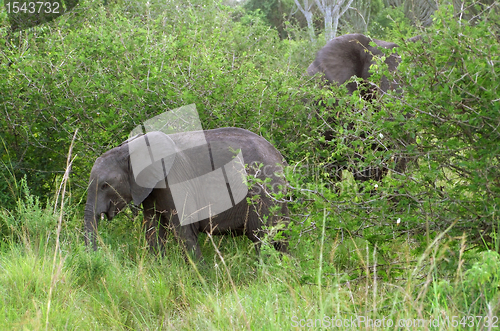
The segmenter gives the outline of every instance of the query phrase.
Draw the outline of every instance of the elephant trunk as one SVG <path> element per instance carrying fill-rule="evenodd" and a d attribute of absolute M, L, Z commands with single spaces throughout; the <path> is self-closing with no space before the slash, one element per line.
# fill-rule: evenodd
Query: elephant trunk
<path fill-rule="evenodd" d="M 94 205 L 86 203 L 84 218 L 85 230 L 85 243 L 88 248 L 91 243 L 93 251 L 97 250 L 97 245 L 96 241 L 97 233 L 97 228 L 99 221 L 100 215 L 96 215 L 94 211 Z"/>

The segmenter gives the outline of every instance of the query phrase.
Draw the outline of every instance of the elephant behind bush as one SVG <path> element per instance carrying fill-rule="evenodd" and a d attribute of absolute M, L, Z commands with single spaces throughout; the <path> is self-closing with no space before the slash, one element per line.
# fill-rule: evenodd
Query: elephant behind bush
<path fill-rule="evenodd" d="M 379 87 L 369 82 L 370 75 L 370 66 L 375 63 L 374 56 L 382 56 L 383 52 L 378 48 L 392 49 L 398 47 L 396 43 L 373 39 L 361 34 L 348 34 L 331 39 L 323 48 L 318 51 L 315 59 L 307 69 L 308 75 L 322 74 L 325 80 L 330 84 L 342 85 L 347 82 L 353 77 L 357 77 L 363 80 L 360 87 L 357 82 L 350 82 L 345 85 L 350 95 L 358 89 L 363 99 L 370 101 L 374 101 L 378 91 L 384 93 L 399 86 L 397 82 L 391 81 L 383 75 Z M 362 169 L 353 169 L 354 179 L 363 181 L 372 179 L 379 180 L 388 172 L 387 166 L 372 166 Z M 394 51 L 391 54 L 385 57 L 384 62 L 388 67 L 389 71 L 396 71 L 401 58 Z M 405 171 L 408 160 L 404 157 L 395 155 L 396 164 L 395 169 L 400 172 Z M 326 121 L 331 125 L 341 125 L 346 119 L 329 117 Z M 372 144 L 367 150 L 373 152 L 379 151 L 383 148 L 394 148 L 387 144 L 383 147 L 379 144 Z M 331 140 L 338 134 L 328 129 L 324 134 L 326 141 Z M 365 160 L 363 155 L 358 153 L 350 156 L 354 159 Z M 360 132 L 359 139 L 364 140 L 371 134 Z M 414 42 L 420 40 L 421 36 L 416 36 L 407 41 Z M 352 130 L 355 126 L 353 122 L 348 122 L 347 129 Z M 344 169 L 335 164 L 330 167 Z M 370 45 L 372 41 L 377 47 Z M 348 140 L 353 140 L 352 136 Z"/>

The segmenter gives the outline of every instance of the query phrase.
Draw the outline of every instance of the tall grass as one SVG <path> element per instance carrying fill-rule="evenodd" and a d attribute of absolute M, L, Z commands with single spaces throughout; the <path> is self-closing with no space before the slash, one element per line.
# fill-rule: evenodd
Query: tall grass
<path fill-rule="evenodd" d="M 163 257 L 150 255 L 144 242 L 140 219 L 129 221 L 123 216 L 101 226 L 102 247 L 96 252 L 88 252 L 83 245 L 82 234 L 75 230 L 83 218 L 66 204 L 58 247 L 57 238 L 58 216 L 51 205 L 44 208 L 25 188 L 24 197 L 13 212 L 2 211 L 0 221 L 10 232 L 4 234 L 0 258 L 0 310 L 3 316 L 1 329 L 57 330 L 74 329 L 105 330 L 232 330 L 236 329 L 265 330 L 327 328 L 335 322 L 341 329 L 374 329 L 378 323 L 405 322 L 404 330 L 441 330 L 470 329 L 471 320 L 461 318 L 475 316 L 474 325 L 485 330 L 498 314 L 500 276 L 500 256 L 494 252 L 467 252 L 464 236 L 457 252 L 444 233 L 418 256 L 409 240 L 395 240 L 392 249 L 398 253 L 390 259 L 381 256 L 380 252 L 353 238 L 342 241 L 323 234 L 319 243 L 298 243 L 297 237 L 291 240 L 291 256 L 281 257 L 272 250 L 263 249 L 264 259 L 258 260 L 250 243 L 246 238 L 200 237 L 205 263 L 196 267 L 186 262 L 174 238 L 170 237 L 166 245 L 167 255 Z M 346 265 L 341 258 L 349 259 L 357 255 L 357 265 Z M 351 279 L 353 267 L 361 270 L 358 277 Z M 54 253 L 59 255 L 54 269 Z M 26 188 L 25 180 L 18 184 Z"/>
<path fill-rule="evenodd" d="M 72 144 L 67 159 L 67 167 L 54 201 L 44 205 L 30 193 L 26 179 L 10 179 L 21 193 L 13 210 L 1 209 L 0 216 L 2 235 L 0 258 L 0 306 L 3 330 L 74 330 L 225 330 L 352 329 L 396 328 L 402 330 L 495 329 L 499 324 L 500 255 L 493 251 L 469 251 L 465 234 L 459 238 L 448 237 L 449 228 L 435 236 L 432 242 L 422 249 L 410 238 L 395 238 L 384 251 L 360 238 L 345 236 L 331 237 L 332 231 L 326 231 L 327 219 L 335 216 L 323 208 L 322 223 L 318 225 L 319 240 L 306 240 L 306 230 L 290 238 L 291 255 L 281 256 L 268 245 L 263 245 L 260 259 L 256 256 L 251 243 L 245 238 L 201 236 L 200 241 L 205 259 L 203 264 L 188 263 L 174 237 L 167 238 L 165 256 L 150 254 L 145 242 L 141 219 L 126 211 L 100 227 L 100 249 L 90 253 L 83 244 L 82 215 L 66 190 L 72 159 Z M 355 185 L 351 180 L 341 185 Z"/>

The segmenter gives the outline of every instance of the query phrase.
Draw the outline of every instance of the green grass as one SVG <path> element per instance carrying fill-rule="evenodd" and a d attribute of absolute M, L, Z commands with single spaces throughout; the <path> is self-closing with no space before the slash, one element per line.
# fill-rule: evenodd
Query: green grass
<path fill-rule="evenodd" d="M 321 321 L 326 330 L 329 323 L 351 318 L 382 319 L 396 321 L 403 319 L 442 319 L 439 327 L 402 327 L 403 330 L 426 329 L 440 330 L 471 329 L 466 326 L 451 327 L 453 316 L 498 316 L 500 276 L 500 258 L 496 252 L 465 252 L 465 241 L 458 249 L 442 236 L 421 255 L 415 255 L 414 244 L 407 240 L 395 240 L 391 244 L 392 255 L 372 249 L 364 240 L 323 236 L 324 243 L 291 240 L 291 256 L 280 256 L 271 249 L 264 248 L 261 262 L 256 256 L 251 243 L 246 238 L 214 237 L 213 243 L 206 235 L 200 238 L 205 262 L 197 268 L 185 261 L 182 252 L 174 238 L 168 238 L 165 257 L 155 256 L 149 253 L 142 237 L 140 219 L 130 222 L 124 215 L 100 226 L 101 244 L 98 252 L 88 252 L 83 245 L 81 230 L 82 217 L 77 213 L 67 213 L 60 239 L 60 246 L 54 270 L 52 266 L 56 239 L 55 225 L 58 215 L 53 214 L 53 207 L 45 209 L 34 199 L 24 199 L 13 213 L 2 212 L 1 221 L 5 229 L 0 255 L 0 308 L 3 330 L 64 330 L 68 329 L 107 330 L 271 330 L 306 329 Z M 450 326 L 443 325 L 445 317 L 449 319 Z M 348 325 L 339 329 L 359 329 Z M 53 286 L 49 310 L 49 293 Z M 361 329 L 368 324 L 360 322 Z"/>
<path fill-rule="evenodd" d="M 49 202 L 45 208 L 29 191 L 26 179 L 17 183 L 22 196 L 13 210 L 0 209 L 0 227 L 2 234 L 0 249 L 0 330 L 286 330 L 327 329 L 334 328 L 348 330 L 387 328 L 393 323 L 401 330 L 444 330 L 488 328 L 490 324 L 497 325 L 500 297 L 500 255 L 493 251 L 470 250 L 465 237 L 450 237 L 447 230 L 434 234 L 431 241 L 419 240 L 409 236 L 395 237 L 379 247 L 365 238 L 333 229 L 327 225 L 337 222 L 336 215 L 325 212 L 314 217 L 315 223 L 297 223 L 290 239 L 290 255 L 281 256 L 269 246 L 263 245 L 260 259 L 256 254 L 251 242 L 243 237 L 201 235 L 199 239 L 205 262 L 195 265 L 186 260 L 174 236 L 168 236 L 163 257 L 150 253 L 144 239 L 141 216 L 135 217 L 127 210 L 110 222 L 101 222 L 99 229 L 99 250 L 89 253 L 83 242 L 83 218 L 77 204 L 66 198 L 64 206 L 56 208 Z M 350 178 L 341 183 L 341 190 L 356 190 Z M 300 215 L 292 214 L 296 224 Z M 56 231 L 61 220 L 61 232 Z"/>

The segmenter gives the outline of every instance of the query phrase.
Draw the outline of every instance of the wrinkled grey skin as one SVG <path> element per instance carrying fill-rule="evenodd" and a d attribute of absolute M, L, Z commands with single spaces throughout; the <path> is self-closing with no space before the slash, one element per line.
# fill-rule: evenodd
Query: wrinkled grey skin
<path fill-rule="evenodd" d="M 156 252 L 163 250 L 163 245 L 168 229 L 173 230 L 177 238 L 182 242 L 189 253 L 199 260 L 202 256 L 197 240 L 199 232 L 208 232 L 214 235 L 226 234 L 245 235 L 256 244 L 256 249 L 259 253 L 259 242 L 263 235 L 263 216 L 268 215 L 267 225 L 274 225 L 280 222 L 287 222 L 289 213 L 286 203 L 279 203 L 271 198 L 257 185 L 248 191 L 247 198 L 260 192 L 258 203 L 254 205 L 249 205 L 246 198 L 229 209 L 209 219 L 181 226 L 169 187 L 161 189 L 140 187 L 136 183 L 131 169 L 128 142 L 106 152 L 96 160 L 91 172 L 85 212 L 85 243 L 96 249 L 97 227 L 102 214 L 110 220 L 132 200 L 136 204 L 142 204 L 146 231 L 146 239 L 151 249 Z M 257 171 L 257 177 L 264 180 L 266 176 L 271 177 L 272 191 L 285 190 L 285 180 L 278 173 L 282 173 L 285 162 L 279 152 L 265 139 L 247 130 L 236 128 L 221 128 L 204 131 L 206 140 L 214 153 L 214 148 L 221 149 L 216 153 L 226 153 L 228 161 L 235 155 L 234 150 L 241 149 L 245 164 L 263 163 L 264 167 Z M 196 166 L 201 163 L 196 152 L 182 151 L 177 153 L 170 172 L 184 174 L 194 171 L 200 173 Z M 273 247 L 285 253 L 288 245 L 284 242 L 275 242 Z M 270 214 L 269 207 L 280 204 L 275 216 Z M 247 168 L 248 175 L 255 175 L 256 171 Z M 180 139 L 190 139 L 188 134 Z M 179 133 L 175 135 L 185 135 L 185 133 Z"/>
<path fill-rule="evenodd" d="M 370 45 L 371 39 L 364 35 L 360 34 L 348 34 L 334 38 L 327 43 L 323 48 L 319 50 L 314 61 L 307 69 L 307 73 L 312 76 L 318 73 L 323 73 L 328 81 L 333 84 L 341 85 L 354 76 L 367 80 L 370 76 L 369 68 L 374 63 L 373 56 L 379 56 L 383 54 L 379 49 Z M 399 57 L 394 52 L 384 60 L 390 71 L 394 71 L 397 67 L 399 63 Z M 372 40 L 377 46 L 389 49 L 399 47 L 395 43 L 374 39 Z M 380 88 L 384 92 L 393 87 L 385 77 L 382 80 Z M 351 82 L 346 87 L 351 95 L 358 88 L 356 82 Z"/>

